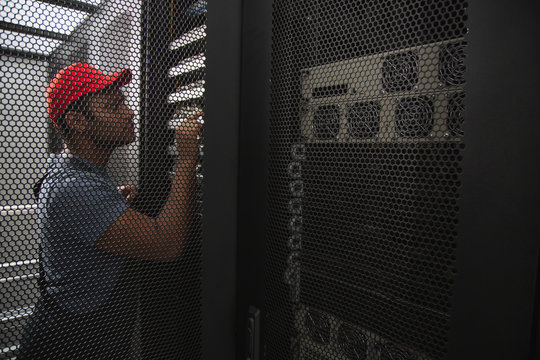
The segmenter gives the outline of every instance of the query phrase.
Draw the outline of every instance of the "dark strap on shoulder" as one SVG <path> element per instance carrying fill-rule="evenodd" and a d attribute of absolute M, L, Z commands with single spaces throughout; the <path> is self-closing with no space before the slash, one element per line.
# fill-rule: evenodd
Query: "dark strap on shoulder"
<path fill-rule="evenodd" d="M 39 277 L 37 280 L 39 290 L 42 297 L 46 292 L 46 285 L 45 274 L 43 266 L 42 255 L 42 246 L 40 240 L 39 245 L 38 255 Z M 39 201 L 39 195 L 42 185 L 44 181 L 49 174 L 47 173 L 41 177 L 33 186 L 33 190 L 36 201 Z"/>
<path fill-rule="evenodd" d="M 48 173 L 44 175 L 33 185 L 33 191 L 36 201 L 38 200 L 41 187 L 45 179 L 48 175 Z"/>

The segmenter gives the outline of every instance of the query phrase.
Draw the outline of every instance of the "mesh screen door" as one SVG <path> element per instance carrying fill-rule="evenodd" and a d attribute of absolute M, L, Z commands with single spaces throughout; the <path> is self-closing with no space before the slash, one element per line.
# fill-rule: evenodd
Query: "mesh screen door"
<path fill-rule="evenodd" d="M 0 15 L 0 219 L 1 223 L 0 252 L 0 358 L 39 359 L 168 359 L 200 357 L 201 217 L 202 115 L 204 100 L 206 1 L 86 0 L 33 1 L 29 0 L 0 0 Z"/>
<path fill-rule="evenodd" d="M 273 6 L 271 109 L 268 252 L 266 279 L 267 321 L 264 342 L 266 359 L 331 360 L 424 360 L 445 358 L 454 280 L 458 191 L 461 173 L 466 40 L 466 3 L 462 1 L 276 1 Z"/>

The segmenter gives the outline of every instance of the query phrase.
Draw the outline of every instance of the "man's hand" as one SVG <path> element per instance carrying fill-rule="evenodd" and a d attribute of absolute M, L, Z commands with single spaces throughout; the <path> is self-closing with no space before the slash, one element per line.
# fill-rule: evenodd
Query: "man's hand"
<path fill-rule="evenodd" d="M 181 123 L 176 129 L 176 143 L 178 154 L 180 160 L 186 160 L 190 161 L 196 159 L 199 153 L 198 140 L 198 136 L 200 136 L 202 128 L 202 124 L 199 119 L 203 114 L 203 112 L 197 112 Z"/>
<path fill-rule="evenodd" d="M 128 204 L 130 204 L 138 194 L 138 192 L 135 186 L 133 185 L 124 185 L 118 187 L 118 190 L 124 198 L 125 202 Z"/>

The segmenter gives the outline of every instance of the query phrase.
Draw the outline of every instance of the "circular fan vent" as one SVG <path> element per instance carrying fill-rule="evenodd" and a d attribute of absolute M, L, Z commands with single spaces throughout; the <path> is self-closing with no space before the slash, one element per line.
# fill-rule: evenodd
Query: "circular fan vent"
<path fill-rule="evenodd" d="M 348 359 L 355 360 L 362 360 L 367 359 L 367 337 L 358 330 L 348 326 L 342 325 L 338 331 L 337 340 L 339 346 L 342 352 L 346 355 Z"/>
<path fill-rule="evenodd" d="M 465 83 L 465 54 L 466 42 L 458 42 L 442 46 L 439 55 L 439 73 L 440 81 L 449 86 L 461 85 Z"/>
<path fill-rule="evenodd" d="M 315 114 L 313 124 L 314 134 L 317 139 L 323 140 L 327 140 L 336 138 L 338 134 L 339 130 L 339 123 L 340 117 L 338 107 L 337 105 L 328 105 L 324 106 L 320 106 L 317 110 Z"/>
<path fill-rule="evenodd" d="M 464 118 L 464 113 L 463 115 L 464 107 L 464 100 L 465 94 L 462 92 L 452 95 L 449 99 L 448 108 L 448 112 L 447 127 L 449 131 L 452 136 L 463 136 L 464 134 L 463 128 Z"/>
<path fill-rule="evenodd" d="M 380 360 L 417 360 L 417 357 L 410 353 L 409 351 L 399 348 L 392 344 L 384 344 L 380 346 Z"/>
<path fill-rule="evenodd" d="M 309 310 L 306 315 L 305 320 L 305 326 L 308 332 L 309 337 L 314 341 L 320 344 L 327 344 L 330 339 L 330 328 L 331 330 L 330 322 L 327 316 L 318 312 L 313 310 Z"/>
<path fill-rule="evenodd" d="M 433 127 L 433 115 L 434 109 L 432 100 L 427 97 L 423 96 L 422 97 L 404 98 L 400 100 L 397 106 L 395 117 L 395 121 L 396 129 L 399 135 L 405 137 L 425 137 L 429 135 Z"/>
<path fill-rule="evenodd" d="M 402 53 L 390 55 L 385 58 L 382 69 L 382 81 L 383 89 L 388 92 L 407 91 L 413 89 L 416 84 L 417 84 L 419 75 L 418 57 L 415 52 L 405 52 L 407 53 Z"/>
<path fill-rule="evenodd" d="M 365 102 L 361 103 L 356 103 L 350 107 L 347 120 L 348 130 L 351 137 L 357 139 L 373 138 L 377 135 L 379 131 L 380 115 L 381 107 L 379 103 L 373 102 Z"/>

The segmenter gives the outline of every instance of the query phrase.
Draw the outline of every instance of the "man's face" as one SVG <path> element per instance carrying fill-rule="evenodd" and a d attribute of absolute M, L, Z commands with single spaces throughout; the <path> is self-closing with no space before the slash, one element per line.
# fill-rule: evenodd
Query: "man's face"
<path fill-rule="evenodd" d="M 88 133 L 96 144 L 103 146 L 110 146 L 115 147 L 129 144 L 135 140 L 134 113 L 127 105 L 123 94 L 118 87 L 112 86 L 90 96 L 88 104 L 89 109 L 95 118 L 89 122 Z"/>

